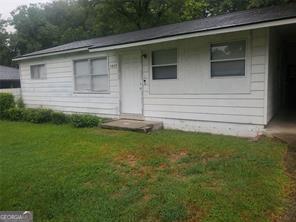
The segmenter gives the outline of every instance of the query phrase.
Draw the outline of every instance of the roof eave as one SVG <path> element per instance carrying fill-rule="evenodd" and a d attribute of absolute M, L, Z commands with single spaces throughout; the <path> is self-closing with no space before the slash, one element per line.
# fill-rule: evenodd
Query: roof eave
<path fill-rule="evenodd" d="M 79 48 L 68 50 L 58 51 L 50 53 L 42 53 L 33 55 L 29 56 L 31 55 L 26 56 L 26 55 L 14 58 L 14 59 L 11 60 L 14 61 L 18 61 L 32 59 L 37 58 L 50 56 L 54 55 L 58 55 L 71 53 L 84 51 L 88 51 L 89 49 L 89 47 L 81 47 L 83 48 Z"/>
<path fill-rule="evenodd" d="M 292 24 L 296 24 L 296 16 L 295 18 L 291 18 L 272 21 L 256 23 L 251 24 L 247 25 L 233 26 L 209 30 L 199 31 L 191 33 L 184 34 L 166 37 L 163 37 L 150 40 L 146 40 L 137 42 L 133 42 L 124 44 L 113 45 L 102 47 L 90 47 L 89 50 L 91 52 L 107 51 L 109 50 L 120 49 L 138 46 L 142 46 L 152 44 L 160 43 L 170 41 L 185 39 L 210 35 L 221 34 L 231 32 L 243 31 L 262 28 L 272 27 L 276 26 Z"/>
<path fill-rule="evenodd" d="M 296 24 L 296 17 L 291 18 L 286 18 L 278 20 L 269 21 L 265 22 L 265 21 L 257 23 L 242 25 L 236 26 L 232 26 L 207 30 L 198 31 L 196 32 L 177 35 L 147 40 L 120 44 L 101 47 L 86 47 L 69 50 L 60 51 L 49 53 L 38 54 L 30 56 L 22 56 L 18 58 L 14 58 L 13 61 L 20 61 L 49 56 L 65 54 L 76 52 L 84 51 L 95 52 L 107 51 L 132 47 L 141 46 L 152 44 L 160 43 L 170 41 L 185 39 L 210 35 L 221 34 L 231 32 L 243 31 L 262 28 L 272 27 L 276 26 L 292 24 Z"/>

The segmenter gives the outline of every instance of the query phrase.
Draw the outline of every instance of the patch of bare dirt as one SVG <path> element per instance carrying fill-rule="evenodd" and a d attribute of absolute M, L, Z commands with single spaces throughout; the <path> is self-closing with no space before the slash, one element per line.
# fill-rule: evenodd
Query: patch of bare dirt
<path fill-rule="evenodd" d="M 190 222 L 198 222 L 203 220 L 201 219 L 203 219 L 205 215 L 205 211 L 201 208 L 197 206 L 194 204 L 190 204 L 187 208 L 188 210 L 189 218 L 185 221 Z"/>
<path fill-rule="evenodd" d="M 116 162 L 121 164 L 131 166 L 129 167 L 135 168 L 137 164 L 137 163 L 140 159 L 141 158 L 131 153 L 122 153 L 114 159 L 115 161 Z"/>
<path fill-rule="evenodd" d="M 182 158 L 186 157 L 187 155 L 188 157 L 188 151 L 185 149 L 180 150 L 179 152 L 175 153 L 169 155 L 169 160 L 174 163 L 181 159 Z"/>

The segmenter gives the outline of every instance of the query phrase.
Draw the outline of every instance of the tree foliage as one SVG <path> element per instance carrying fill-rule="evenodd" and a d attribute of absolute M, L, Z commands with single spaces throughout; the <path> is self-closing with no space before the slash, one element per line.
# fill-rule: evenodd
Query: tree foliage
<path fill-rule="evenodd" d="M 57 0 L 53 2 L 45 4 L 32 4 L 28 6 L 20 6 L 11 13 L 12 17 L 11 21 L 6 21 L 0 18 L 0 64 L 10 65 L 12 57 L 18 53 L 22 54 L 78 40 L 142 29 L 167 24 L 211 16 L 241 10 L 278 4 L 289 2 L 289 0 Z M 5 27 L 8 22 L 14 27 L 16 31 L 10 34 L 5 31 Z"/>

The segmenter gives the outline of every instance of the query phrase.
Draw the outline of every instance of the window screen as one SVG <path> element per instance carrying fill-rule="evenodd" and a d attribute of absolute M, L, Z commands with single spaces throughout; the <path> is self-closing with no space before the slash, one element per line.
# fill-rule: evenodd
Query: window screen
<path fill-rule="evenodd" d="M 152 78 L 153 80 L 166 79 L 176 79 L 177 77 L 177 49 L 168 49 L 164 50 L 160 50 L 154 51 L 152 53 Z"/>
<path fill-rule="evenodd" d="M 75 90 L 78 91 L 108 91 L 109 89 L 109 81 L 107 63 L 107 59 L 105 58 L 101 58 L 99 59 L 92 59 L 75 61 L 74 63 L 75 75 Z"/>
<path fill-rule="evenodd" d="M 213 44 L 211 46 L 211 76 L 213 77 L 224 76 L 244 76 L 245 74 L 245 57 L 246 45 L 245 41 L 235 41 L 237 42 Z"/>
<path fill-rule="evenodd" d="M 44 64 L 39 64 L 41 65 L 33 65 L 30 67 L 31 73 L 31 79 L 46 79 L 46 75 L 45 66 Z"/>

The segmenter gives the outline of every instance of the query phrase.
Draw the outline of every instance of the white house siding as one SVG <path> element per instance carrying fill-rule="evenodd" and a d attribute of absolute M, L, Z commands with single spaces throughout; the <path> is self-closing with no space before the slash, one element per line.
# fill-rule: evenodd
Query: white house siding
<path fill-rule="evenodd" d="M 265 83 L 267 68 L 267 43 L 268 29 L 260 29 L 256 30 L 239 32 L 209 36 L 158 44 L 139 48 L 143 54 L 147 54 L 147 58 L 143 57 L 143 78 L 146 82 L 143 94 L 143 114 L 145 119 L 162 121 L 165 128 L 168 128 L 243 136 L 255 136 L 261 132 L 266 122 L 266 102 Z M 110 94 L 83 94 L 74 92 L 73 60 L 78 59 L 102 56 L 102 53 L 84 53 L 73 55 L 63 55 L 21 62 L 20 67 L 21 73 L 22 95 L 25 103 L 31 107 L 44 107 L 67 112 L 91 113 L 109 117 L 120 117 L 120 90 L 119 77 L 120 63 L 118 55 L 115 51 L 108 53 L 110 77 Z M 246 77 L 228 77 L 210 78 L 210 43 L 225 42 L 243 39 L 247 40 Z M 151 74 L 150 55 L 152 49 L 178 47 L 178 80 L 152 80 Z M 47 72 L 47 80 L 30 80 L 30 65 L 45 63 Z"/>
<path fill-rule="evenodd" d="M 265 82 L 267 59 L 267 43 L 268 29 L 257 29 L 259 30 L 248 31 L 212 36 L 203 37 L 147 47 L 144 51 L 149 56 L 143 60 L 143 78 L 148 80 L 144 90 L 144 115 L 146 119 L 163 121 L 165 127 L 170 128 L 194 131 L 200 131 L 233 135 L 246 136 L 255 136 L 262 132 L 265 122 Z M 226 77 L 210 78 L 209 47 L 211 43 L 233 41 L 232 40 L 247 39 L 247 58 L 246 62 L 247 70 L 245 77 Z M 177 47 L 178 51 L 178 80 L 152 80 L 150 64 L 150 50 L 157 49 L 162 48 Z"/>
<path fill-rule="evenodd" d="M 72 113 L 89 113 L 107 117 L 115 117 L 119 115 L 119 90 L 118 65 L 111 65 L 114 64 L 118 64 L 118 57 L 112 54 L 92 53 L 94 54 L 86 53 L 82 54 L 70 55 L 64 55 L 39 59 L 35 59 L 31 61 L 22 62 L 20 65 L 21 74 L 22 94 L 23 99 L 26 105 L 30 107 L 42 107 Z M 110 83 L 110 93 L 95 94 L 89 93 L 74 93 L 73 60 L 87 58 L 94 58 L 102 56 L 108 56 L 109 63 Z M 46 68 L 47 78 L 39 80 L 34 80 L 30 78 L 30 66 L 35 64 L 45 64 Z"/>

